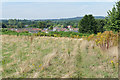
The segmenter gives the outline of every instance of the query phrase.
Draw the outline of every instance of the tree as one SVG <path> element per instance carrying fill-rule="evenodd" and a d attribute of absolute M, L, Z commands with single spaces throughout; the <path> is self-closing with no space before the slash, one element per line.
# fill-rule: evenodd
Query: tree
<path fill-rule="evenodd" d="M 46 26 L 45 22 L 40 21 L 39 23 L 38 21 L 38 23 L 39 28 L 43 28 L 41 29 L 46 28 Z"/>
<path fill-rule="evenodd" d="M 106 30 L 119 31 L 120 29 L 120 1 L 118 1 L 114 7 L 113 7 L 111 12 L 110 10 L 107 12 L 108 14 L 107 18 L 106 16 L 107 25 L 105 27 Z"/>
<path fill-rule="evenodd" d="M 14 25 L 16 25 L 17 24 L 17 20 L 15 18 L 14 20 Z"/>
<path fill-rule="evenodd" d="M 53 29 L 53 26 L 50 26 L 49 29 Z"/>
<path fill-rule="evenodd" d="M 45 22 L 47 28 L 53 26 L 53 25 L 52 21 L 48 20 Z"/>
<path fill-rule="evenodd" d="M 104 32 L 106 30 L 104 28 L 105 24 L 105 20 L 103 19 L 96 19 L 97 25 L 96 24 L 97 28 L 97 32 Z"/>
<path fill-rule="evenodd" d="M 13 19 L 9 19 L 8 21 L 9 25 L 14 25 L 14 20 Z"/>
<path fill-rule="evenodd" d="M 78 25 L 79 29 L 79 32 L 82 33 L 95 33 L 96 34 L 97 33 L 97 29 L 96 24 L 97 24 L 95 18 L 91 15 L 85 15 L 80 21 Z"/>
<path fill-rule="evenodd" d="M 2 28 L 7 28 L 6 24 L 2 23 Z"/>
<path fill-rule="evenodd" d="M 19 28 L 23 28 L 24 26 L 25 25 L 21 22 L 18 22 L 17 28 L 18 27 Z"/>

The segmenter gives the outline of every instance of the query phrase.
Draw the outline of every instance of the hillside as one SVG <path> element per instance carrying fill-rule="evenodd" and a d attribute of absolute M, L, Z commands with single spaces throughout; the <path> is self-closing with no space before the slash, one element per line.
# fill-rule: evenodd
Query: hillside
<path fill-rule="evenodd" d="M 84 17 L 74 17 L 72 18 L 66 18 L 54 19 L 37 19 L 40 20 L 48 20 L 57 21 L 61 21 L 68 20 L 66 21 L 73 20 L 80 20 Z M 97 19 L 105 19 L 105 17 L 103 16 L 94 16 L 96 20 Z"/>
<path fill-rule="evenodd" d="M 21 36 L 7 35 L 3 35 L 2 38 L 2 49 L 3 61 L 2 59 L 3 68 L 0 68 L 0 70 L 2 73 L 2 77 L 5 78 L 51 78 L 97 78 L 107 78 L 105 77 L 113 78 L 117 78 L 118 71 L 117 62 L 117 57 L 115 53 L 117 53 L 117 48 L 116 46 L 111 48 L 110 51 L 103 51 L 92 42 L 91 41 L 89 42 L 85 40 L 81 39 L 65 38 L 64 37 L 62 38 L 45 37 L 27 36 Z M 111 51 L 115 50 L 114 51 L 114 52 Z"/>

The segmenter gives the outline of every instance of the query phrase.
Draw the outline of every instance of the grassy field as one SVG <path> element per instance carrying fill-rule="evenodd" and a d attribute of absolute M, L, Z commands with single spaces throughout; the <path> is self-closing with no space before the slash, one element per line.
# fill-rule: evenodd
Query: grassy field
<path fill-rule="evenodd" d="M 3 56 L 2 63 L 2 67 L 0 67 L 0 71 L 2 72 L 2 77 L 5 78 L 52 78 L 104 78 L 108 77 L 113 78 L 117 78 L 118 76 L 118 65 L 117 60 L 118 56 L 117 55 L 118 53 L 117 46 L 112 47 L 108 50 L 107 51 L 103 51 L 92 42 L 91 41 L 89 42 L 85 40 L 79 39 L 67 38 L 61 37 L 63 38 L 44 37 L 26 36 L 5 35 L 4 35 L 2 35 L 2 58 Z"/>

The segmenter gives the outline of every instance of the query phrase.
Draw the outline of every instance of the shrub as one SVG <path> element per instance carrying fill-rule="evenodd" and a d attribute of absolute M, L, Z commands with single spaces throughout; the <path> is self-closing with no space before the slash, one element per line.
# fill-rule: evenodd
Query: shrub
<path fill-rule="evenodd" d="M 107 49 L 112 46 L 117 46 L 118 44 L 118 35 L 114 33 L 111 31 L 106 31 L 102 33 L 100 32 L 99 34 L 98 32 L 96 36 L 93 35 L 95 34 L 90 35 L 87 39 L 88 41 L 92 40 L 96 42 L 96 44 L 102 48 L 103 49 Z"/>

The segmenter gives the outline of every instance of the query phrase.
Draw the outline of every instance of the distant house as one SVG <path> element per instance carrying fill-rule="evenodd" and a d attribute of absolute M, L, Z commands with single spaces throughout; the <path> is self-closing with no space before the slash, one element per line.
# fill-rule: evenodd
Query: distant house
<path fill-rule="evenodd" d="M 28 25 L 25 25 L 25 27 L 28 27 Z"/>
<path fill-rule="evenodd" d="M 8 28 L 8 30 L 19 32 L 22 32 L 22 29 L 12 28 Z"/>
<path fill-rule="evenodd" d="M 48 31 L 44 32 L 47 33 L 48 33 Z"/>
<path fill-rule="evenodd" d="M 53 31 L 56 31 L 60 28 L 57 27 L 53 27 Z"/>
<path fill-rule="evenodd" d="M 73 27 L 69 25 L 70 26 L 67 26 L 69 29 Z"/>
<path fill-rule="evenodd" d="M 29 31 L 29 33 L 38 33 L 40 31 Z"/>
<path fill-rule="evenodd" d="M 75 32 L 79 32 L 79 28 L 72 28 L 73 30 L 71 31 Z"/>
<path fill-rule="evenodd" d="M 79 28 L 73 28 L 74 31 L 79 31 Z"/>
<path fill-rule="evenodd" d="M 67 32 L 69 30 L 65 28 L 61 28 L 60 32 L 61 31 L 63 31 Z"/>
<path fill-rule="evenodd" d="M 59 31 L 57 32 L 62 31 L 66 32 L 70 31 L 66 28 L 63 28 L 55 27 L 54 26 L 53 31 Z"/>
<path fill-rule="evenodd" d="M 48 28 L 44 28 L 43 30 L 48 30 Z"/>
<path fill-rule="evenodd" d="M 26 28 L 24 29 L 30 33 L 37 33 L 42 29 L 36 28 Z"/>
<path fill-rule="evenodd" d="M 30 33 L 37 33 L 42 29 L 36 28 L 9 28 L 8 30 L 19 32 L 23 32 L 28 31 Z"/>
<path fill-rule="evenodd" d="M 24 30 L 19 28 L 18 29 L 14 29 L 14 31 L 19 32 L 24 32 Z"/>
<path fill-rule="evenodd" d="M 45 29 L 41 29 L 41 32 L 49 33 L 47 32 L 49 31 L 48 28 L 43 28 Z"/>
<path fill-rule="evenodd" d="M 17 29 L 14 30 L 17 31 Z"/>
<path fill-rule="evenodd" d="M 41 29 L 39 28 L 8 28 L 8 30 L 19 32 L 23 32 L 28 31 L 30 33 L 38 33 L 39 31 L 47 33 L 51 31 L 59 31 L 57 32 L 62 31 L 66 32 L 70 31 L 75 32 L 79 32 L 79 28 L 72 28 L 70 25 L 69 28 L 64 28 L 54 27 L 53 30 L 48 30 L 48 28 Z"/>
<path fill-rule="evenodd" d="M 74 30 L 72 28 L 72 26 L 68 25 L 70 26 L 67 26 L 69 30 L 70 31 Z"/>
<path fill-rule="evenodd" d="M 52 31 L 54 30 L 50 30 L 48 31 Z"/>

